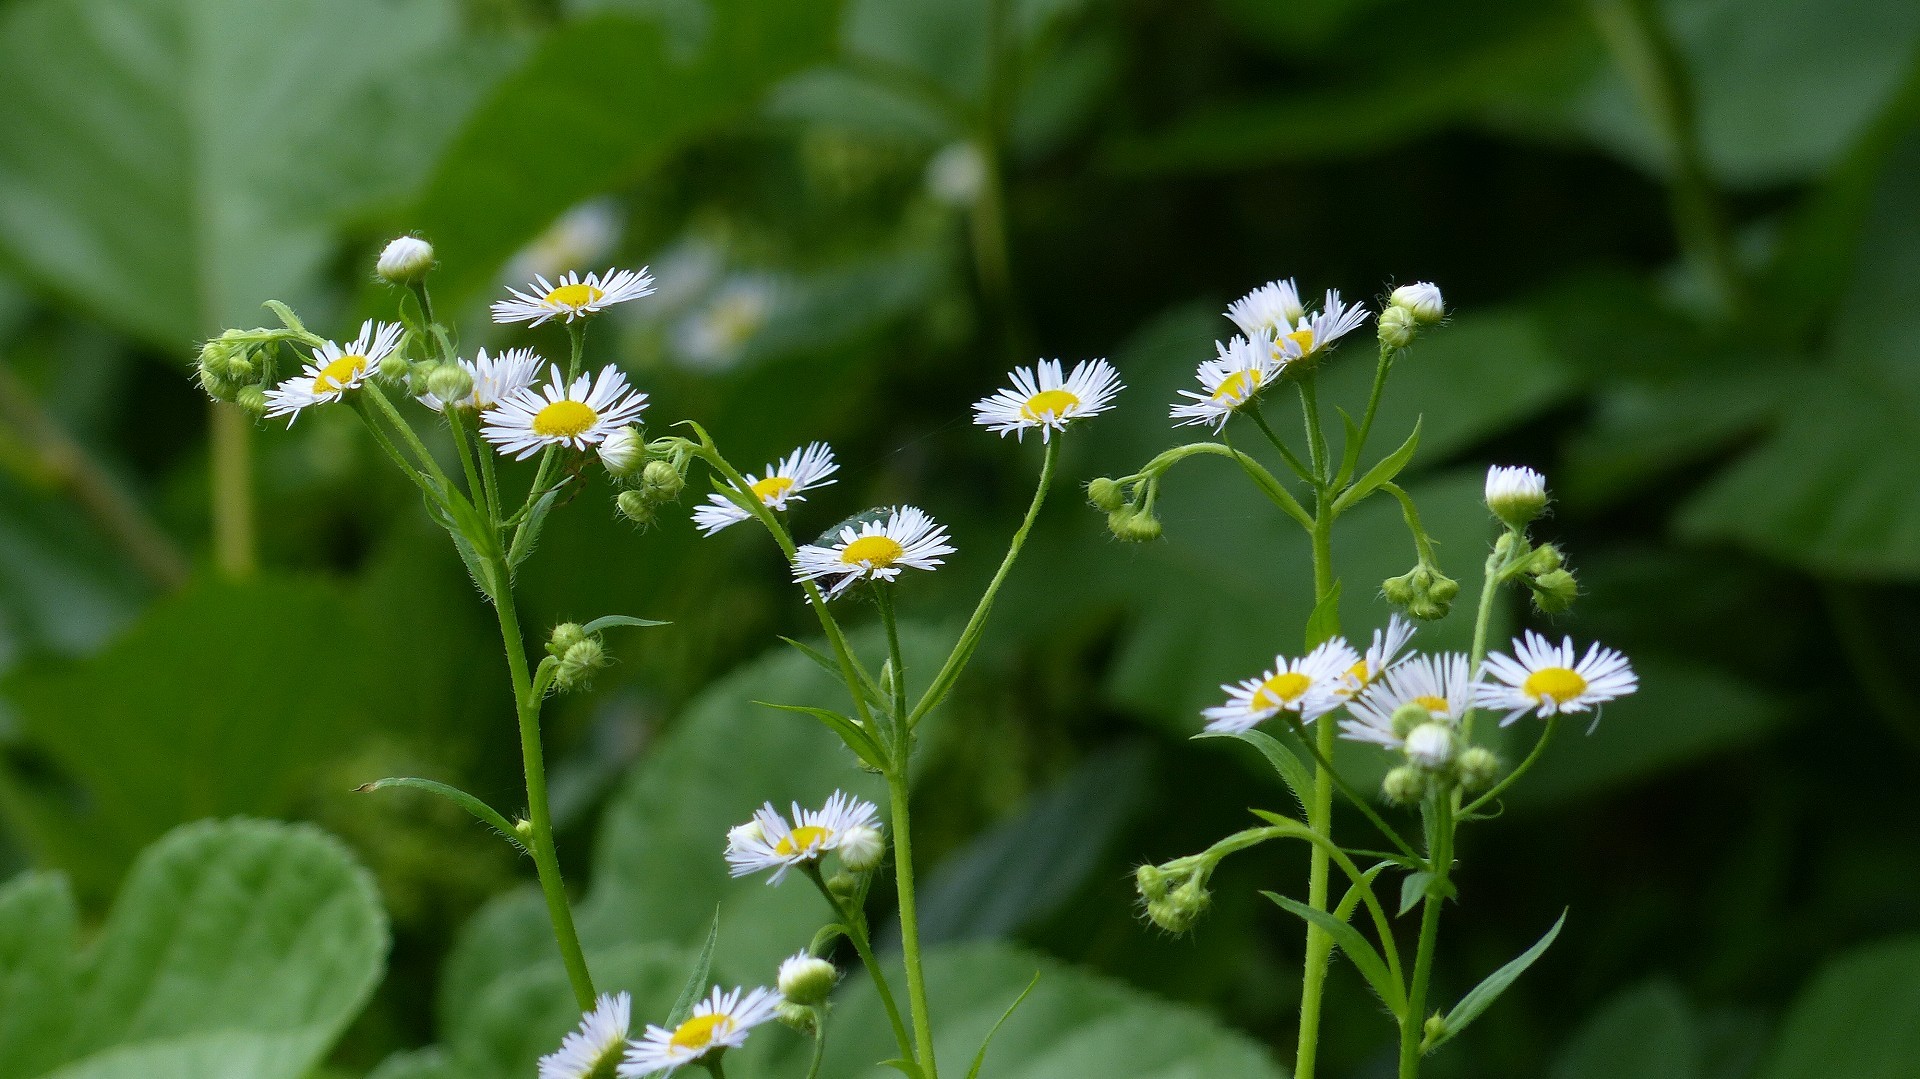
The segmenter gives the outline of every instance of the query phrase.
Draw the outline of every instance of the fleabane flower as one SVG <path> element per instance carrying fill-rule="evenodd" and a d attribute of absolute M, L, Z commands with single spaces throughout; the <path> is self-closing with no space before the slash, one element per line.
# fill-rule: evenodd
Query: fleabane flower
<path fill-rule="evenodd" d="M 780 883 L 789 868 L 816 860 L 827 852 L 838 850 L 857 829 L 877 830 L 878 813 L 875 805 L 837 790 L 819 810 L 805 809 L 793 802 L 791 823 L 768 802 L 756 812 L 752 820 L 729 831 L 726 858 L 731 876 L 740 877 L 772 868 L 771 884 Z"/>
<path fill-rule="evenodd" d="M 1216 342 L 1217 358 L 1200 363 L 1195 376 L 1204 389 L 1200 393 L 1184 390 L 1178 391 L 1189 402 L 1173 404 L 1169 417 L 1176 421 L 1175 426 L 1206 425 L 1218 432 L 1239 408 L 1253 399 L 1272 382 L 1282 367 L 1271 335 L 1261 331 L 1250 337 L 1237 336 L 1227 343 Z"/>
<path fill-rule="evenodd" d="M 534 327 L 557 316 L 569 321 L 597 312 L 615 304 L 647 296 L 654 291 L 653 279 L 644 267 L 639 271 L 610 269 L 604 275 L 589 273 L 583 278 L 576 272 L 571 271 L 551 282 L 543 275 L 535 275 L 534 283 L 525 291 L 509 287 L 511 298 L 494 302 L 491 306 L 493 321 L 497 323 L 527 322 Z"/>
<path fill-rule="evenodd" d="M 805 501 L 804 492 L 838 482 L 830 477 L 839 467 L 828 444 L 815 442 L 793 452 L 776 463 L 769 465 L 763 478 L 750 475 L 745 477 L 753 495 L 774 512 L 784 511 L 789 501 Z M 748 519 L 751 515 L 722 493 L 708 495 L 707 503 L 695 508 L 691 517 L 697 528 L 706 535 L 712 535 L 731 525 Z"/>
<path fill-rule="evenodd" d="M 1305 309 L 1300 300 L 1295 280 L 1288 280 L 1268 282 L 1230 304 L 1225 314 L 1250 340 L 1262 334 L 1270 338 L 1293 331 L 1297 323 L 1305 317 Z"/>
<path fill-rule="evenodd" d="M 1414 656 L 1386 670 L 1381 678 L 1348 703 L 1348 715 L 1338 722 L 1342 738 L 1401 749 L 1411 731 L 1395 715 L 1410 704 L 1425 712 L 1431 721 L 1454 727 L 1474 701 L 1474 688 L 1467 656 L 1456 654 Z"/>
<path fill-rule="evenodd" d="M 631 1016 L 631 999 L 626 992 L 599 995 L 593 1010 L 584 1015 L 578 1027 L 566 1035 L 556 1051 L 540 1058 L 538 1065 L 538 1079 L 612 1079 L 625 1047 Z"/>
<path fill-rule="evenodd" d="M 943 564 L 943 556 L 954 553 L 944 528 L 918 507 L 904 506 L 871 513 L 855 527 L 852 523 L 841 526 L 832 543 L 800 546 L 794 559 L 796 581 L 831 579 L 827 597 L 834 597 L 859 580 L 895 580 L 904 568 L 931 570 Z"/>
<path fill-rule="evenodd" d="M 782 999 L 778 992 L 762 987 L 747 991 L 737 988 L 725 993 L 715 985 L 710 996 L 695 1006 L 690 1016 L 672 1030 L 649 1024 L 642 1038 L 632 1043 L 617 1071 L 620 1079 L 637 1079 L 702 1059 L 709 1053 L 741 1046 L 752 1029 L 774 1018 Z"/>
<path fill-rule="evenodd" d="M 557 365 L 550 367 L 550 381 L 540 389 L 523 388 L 506 397 L 487 413 L 481 435 L 502 453 L 523 460 L 547 446 L 565 446 L 581 451 L 604 440 L 607 436 L 636 419 L 647 406 L 647 394 L 629 390 L 623 373 L 609 364 L 596 377 L 584 374 L 567 385 Z"/>
<path fill-rule="evenodd" d="M 313 362 L 303 366 L 301 373 L 283 381 L 274 389 L 266 392 L 265 416 L 290 415 L 289 427 L 304 408 L 338 400 L 348 391 L 356 388 L 377 370 L 380 364 L 396 348 L 402 332 L 402 326 L 366 320 L 356 338 L 344 346 L 327 341 L 313 351 Z"/>
<path fill-rule="evenodd" d="M 1489 467 L 1484 490 L 1485 502 L 1493 513 L 1512 528 L 1522 529 L 1545 512 L 1549 499 L 1545 477 L 1535 470 L 1522 466 L 1496 466 Z"/>
<path fill-rule="evenodd" d="M 1310 361 L 1319 354 L 1332 348 L 1340 338 L 1367 322 L 1369 311 L 1360 303 L 1344 304 L 1337 290 L 1328 290 L 1318 311 L 1299 317 L 1291 328 L 1277 331 L 1275 343 L 1285 362 Z"/>
<path fill-rule="evenodd" d="M 1123 386 L 1115 370 L 1103 358 L 1079 363 L 1064 378 L 1059 360 L 1041 360 L 1032 368 L 1016 368 L 1009 376 L 1013 388 L 1001 390 L 974 404 L 975 423 L 1003 435 L 1013 433 L 1022 440 L 1027 429 L 1038 429 L 1045 442 L 1055 430 L 1064 430 L 1072 421 L 1105 412 Z"/>
<path fill-rule="evenodd" d="M 441 400 L 431 391 L 417 398 L 430 409 L 443 412 L 448 406 L 474 411 L 483 411 L 493 408 L 508 397 L 531 386 L 537 377 L 543 359 L 530 349 L 522 348 L 505 350 L 491 355 L 482 347 L 474 360 L 458 360 L 459 365 L 472 379 L 472 389 L 469 394 L 450 403 Z"/>
<path fill-rule="evenodd" d="M 1501 725 L 1506 726 L 1529 711 L 1543 718 L 1563 713 L 1596 710 L 1602 704 L 1637 691 L 1638 680 L 1625 655 L 1594 642 L 1577 662 L 1571 637 L 1556 645 L 1537 633 L 1528 630 L 1523 639 L 1514 639 L 1512 656 L 1497 653 L 1487 656 L 1483 670 L 1488 679 L 1475 687 L 1476 705 L 1506 712 Z"/>
<path fill-rule="evenodd" d="M 1347 642 L 1337 638 L 1321 644 L 1302 658 L 1276 657 L 1274 666 L 1257 677 L 1220 686 L 1229 698 L 1225 704 L 1204 709 L 1208 731 L 1240 733 L 1283 711 L 1295 712 L 1303 722 L 1316 719 L 1342 704 L 1340 693 L 1351 668 L 1361 659 Z"/>
<path fill-rule="evenodd" d="M 1416 630 L 1413 624 L 1395 612 L 1385 628 L 1375 630 L 1370 645 L 1346 673 L 1346 677 L 1337 693 L 1345 699 L 1363 690 L 1399 662 L 1400 656 Z"/>

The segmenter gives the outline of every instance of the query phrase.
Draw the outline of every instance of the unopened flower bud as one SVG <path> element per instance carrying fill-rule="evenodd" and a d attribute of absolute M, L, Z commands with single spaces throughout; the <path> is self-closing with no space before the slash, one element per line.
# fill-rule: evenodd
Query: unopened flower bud
<path fill-rule="evenodd" d="M 513 827 L 515 836 L 523 846 L 531 847 L 535 836 L 534 828 L 530 820 L 522 818 L 514 820 Z"/>
<path fill-rule="evenodd" d="M 376 272 L 380 278 L 394 284 L 406 284 L 421 280 L 431 269 L 434 262 L 434 250 L 428 242 L 413 236 L 401 236 L 389 242 L 377 258 Z"/>
<path fill-rule="evenodd" d="M 1530 583 L 1534 604 L 1542 613 L 1551 614 L 1563 613 L 1571 608 L 1579 595 L 1578 583 L 1573 574 L 1565 569 L 1559 569 L 1534 578 Z"/>
<path fill-rule="evenodd" d="M 792 1004 L 809 1007 L 825 1002 L 839 980 L 839 974 L 833 963 L 801 952 L 783 961 L 778 972 L 777 986 L 781 994 Z"/>
<path fill-rule="evenodd" d="M 1397 804 L 1411 804 L 1419 801 L 1425 796 L 1428 782 L 1426 773 L 1411 765 L 1400 765 L 1390 770 L 1384 778 L 1382 785 L 1383 796 L 1390 802 Z"/>
<path fill-rule="evenodd" d="M 553 627 L 545 650 L 556 659 L 564 656 L 567 650 L 587 637 L 583 625 L 571 622 L 563 622 Z"/>
<path fill-rule="evenodd" d="M 860 889 L 860 878 L 851 873 L 841 871 L 826 879 L 826 886 L 829 892 L 836 897 L 843 900 L 848 900 L 858 896 Z"/>
<path fill-rule="evenodd" d="M 253 375 L 254 369 L 249 348 L 245 342 L 235 339 L 241 331 L 229 330 L 220 336 L 204 343 L 197 362 L 198 378 L 204 390 L 216 400 L 233 401 L 238 391 Z"/>
<path fill-rule="evenodd" d="M 435 361 L 423 361 L 412 365 L 408 373 L 408 395 L 415 397 L 422 397 L 431 393 L 432 378 L 442 365 Z"/>
<path fill-rule="evenodd" d="M 632 476 L 639 467 L 645 456 L 644 440 L 640 428 L 632 424 L 616 431 L 601 443 L 597 451 L 601 461 L 611 475 L 623 479 Z"/>
<path fill-rule="evenodd" d="M 1089 500 L 1093 506 L 1110 513 L 1119 510 L 1127 501 L 1121 484 L 1112 478 L 1098 477 L 1088 483 L 1086 489 Z"/>
<path fill-rule="evenodd" d="M 1444 767 L 1453 759 L 1455 744 L 1453 732 L 1446 724 L 1435 722 L 1426 722 L 1414 728 L 1405 738 L 1404 747 L 1407 758 L 1420 767 L 1430 770 L 1436 770 Z"/>
<path fill-rule="evenodd" d="M 1411 618 L 1430 621 L 1445 617 L 1449 613 L 1451 601 L 1459 594 L 1459 586 L 1455 581 L 1428 564 L 1422 563 L 1402 576 L 1388 579 L 1382 583 L 1382 594 L 1390 603 L 1403 608 Z"/>
<path fill-rule="evenodd" d="M 1411 344 L 1417 333 L 1417 322 L 1413 314 L 1404 308 L 1396 306 L 1388 306 L 1378 315 L 1377 326 L 1378 338 L 1384 346 L 1395 349 L 1404 348 Z"/>
<path fill-rule="evenodd" d="M 1197 874 L 1158 900 L 1150 900 L 1146 906 L 1147 917 L 1157 926 L 1170 933 L 1179 934 L 1189 931 L 1210 904 L 1210 897 Z"/>
<path fill-rule="evenodd" d="M 400 349 L 395 349 L 383 357 L 376 371 L 377 377 L 390 384 L 398 384 L 408 377 L 412 365 Z"/>
<path fill-rule="evenodd" d="M 263 417 L 268 405 L 264 388 L 258 385 L 248 385 L 240 388 L 233 396 L 233 403 L 256 419 Z"/>
<path fill-rule="evenodd" d="M 1564 557 L 1558 548 L 1551 544 L 1540 544 L 1526 559 L 1525 572 L 1531 575 L 1544 575 L 1564 567 Z"/>
<path fill-rule="evenodd" d="M 813 1008 L 788 1000 L 776 1006 L 775 1017 L 783 1024 L 805 1037 L 812 1037 L 817 1029 L 818 1018 Z"/>
<path fill-rule="evenodd" d="M 595 670 L 604 665 L 606 661 L 605 653 L 599 641 L 592 637 L 587 637 L 570 645 L 560 659 L 554 674 L 555 685 L 564 690 L 577 688 L 585 684 Z"/>
<path fill-rule="evenodd" d="M 668 461 L 655 460 L 647 463 L 642 470 L 641 477 L 643 488 L 649 498 L 663 502 L 677 499 L 684 487 L 684 479 L 679 470 Z"/>
<path fill-rule="evenodd" d="M 464 405 L 473 392 L 474 382 L 471 373 L 458 363 L 443 363 L 436 366 L 427 378 L 427 387 L 430 394 L 448 408 Z"/>
<path fill-rule="evenodd" d="M 1409 617 L 1421 621 L 1436 621 L 1444 618 L 1451 612 L 1448 605 L 1434 602 L 1430 599 L 1421 598 L 1413 601 L 1406 605 L 1405 610 Z"/>
<path fill-rule="evenodd" d="M 1494 752 L 1484 747 L 1472 746 L 1460 753 L 1456 767 L 1462 786 L 1469 791 L 1481 790 L 1491 785 L 1499 770 L 1499 760 Z"/>
<path fill-rule="evenodd" d="M 1432 575 L 1427 594 L 1429 598 L 1442 606 L 1441 615 L 1445 614 L 1444 607 L 1458 597 L 1460 590 L 1459 582 L 1436 571 Z"/>
<path fill-rule="evenodd" d="M 856 873 L 870 871 L 879 865 L 885 853 L 884 840 L 879 830 L 870 826 L 860 825 L 848 829 L 843 836 L 837 850 L 840 862 L 847 869 Z"/>
<path fill-rule="evenodd" d="M 1522 466 L 1494 466 L 1489 469 L 1485 487 L 1485 502 L 1496 516 L 1515 530 L 1522 530 L 1545 511 L 1548 501 L 1545 478 L 1541 473 Z"/>
<path fill-rule="evenodd" d="M 1137 891 L 1142 898 L 1151 901 L 1162 899 L 1166 896 L 1172 875 L 1154 865 L 1144 863 L 1136 870 L 1135 881 Z"/>
<path fill-rule="evenodd" d="M 1427 1018 L 1423 1026 L 1423 1042 L 1430 1043 L 1445 1036 L 1447 1029 L 1445 1019 L 1441 1013 L 1437 1012 Z"/>
<path fill-rule="evenodd" d="M 1433 323 L 1444 317 L 1445 311 L 1442 293 L 1437 286 L 1429 282 L 1419 282 L 1398 287 L 1392 292 L 1389 302 L 1392 309 L 1404 310 L 1420 323 Z"/>
<path fill-rule="evenodd" d="M 629 490 L 620 493 L 615 502 L 620 514 L 634 524 L 647 525 L 653 520 L 655 513 L 654 505 L 641 491 Z"/>
<path fill-rule="evenodd" d="M 1417 728 L 1433 721 L 1433 715 L 1428 709 L 1416 703 L 1409 702 L 1401 705 L 1392 713 L 1391 719 L 1394 734 L 1404 740 Z"/>
<path fill-rule="evenodd" d="M 1382 596 L 1391 604 L 1395 606 L 1404 607 L 1415 600 L 1416 594 L 1410 580 L 1412 573 L 1396 577 L 1389 578 L 1383 581 L 1381 587 Z"/>
<path fill-rule="evenodd" d="M 1117 538 L 1127 542 L 1151 542 L 1160 538 L 1163 530 L 1160 521 L 1148 512 L 1136 510 L 1124 505 L 1121 509 L 1110 513 L 1108 519 L 1109 528 Z"/>

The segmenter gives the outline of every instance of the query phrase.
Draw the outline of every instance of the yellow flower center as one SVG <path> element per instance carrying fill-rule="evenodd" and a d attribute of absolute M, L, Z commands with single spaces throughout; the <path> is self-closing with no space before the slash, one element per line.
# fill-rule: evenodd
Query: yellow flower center
<path fill-rule="evenodd" d="M 1250 702 L 1255 709 L 1262 709 L 1282 707 L 1295 701 L 1311 687 L 1312 679 L 1307 675 L 1296 672 L 1283 672 L 1268 679 L 1256 690 Z"/>
<path fill-rule="evenodd" d="M 317 394 L 332 392 L 344 389 L 351 380 L 367 368 L 369 359 L 363 355 L 353 354 L 342 356 L 326 364 L 314 380 L 312 392 Z"/>
<path fill-rule="evenodd" d="M 1068 410 L 1079 405 L 1080 401 L 1076 395 L 1064 389 L 1051 389 L 1039 392 L 1030 397 L 1022 408 L 1021 414 L 1023 419 L 1038 422 L 1045 415 L 1050 414 L 1056 418 L 1065 418 Z"/>
<path fill-rule="evenodd" d="M 1232 404 L 1239 404 L 1259 390 L 1264 375 L 1257 369 L 1244 369 L 1227 376 L 1212 393 L 1212 399 L 1216 401 L 1226 401 Z"/>
<path fill-rule="evenodd" d="M 786 836 L 779 840 L 774 847 L 775 853 L 782 856 L 790 856 L 809 853 L 820 847 L 830 836 L 828 829 L 811 825 L 796 827 Z"/>
<path fill-rule="evenodd" d="M 693 1017 L 685 1021 L 675 1030 L 670 1039 L 670 1046 L 679 1049 L 701 1051 L 711 1045 L 716 1038 L 731 1032 L 735 1025 L 731 1017 L 721 1012 Z"/>
<path fill-rule="evenodd" d="M 1303 354 L 1311 353 L 1315 346 L 1315 337 L 1311 328 L 1304 328 L 1284 335 L 1284 339 L 1295 343 Z"/>
<path fill-rule="evenodd" d="M 876 567 L 888 567 L 905 553 L 901 544 L 889 537 L 882 535 L 870 535 L 861 537 L 846 545 L 841 555 L 841 562 L 849 565 L 863 563 Z"/>
<path fill-rule="evenodd" d="M 782 476 L 771 476 L 753 484 L 751 488 L 755 495 L 764 503 L 769 503 L 790 491 L 795 485 L 793 479 Z"/>
<path fill-rule="evenodd" d="M 582 282 L 558 286 L 547 293 L 543 299 L 547 304 L 568 308 L 576 311 L 599 300 L 604 296 L 604 292 L 596 286 Z"/>
<path fill-rule="evenodd" d="M 1414 697 L 1412 702 L 1431 713 L 1438 715 L 1443 715 L 1451 712 L 1451 704 L 1446 698 L 1433 695 L 1422 695 Z"/>
<path fill-rule="evenodd" d="M 599 419 L 597 412 L 585 403 L 568 399 L 549 403 L 534 416 L 531 426 L 535 434 L 551 438 L 572 438 L 580 436 L 590 429 Z"/>
<path fill-rule="evenodd" d="M 1536 701 L 1550 699 L 1562 705 L 1583 693 L 1587 689 L 1588 681 L 1576 671 L 1562 667 L 1548 667 L 1536 671 L 1529 675 L 1522 687 L 1522 692 Z"/>

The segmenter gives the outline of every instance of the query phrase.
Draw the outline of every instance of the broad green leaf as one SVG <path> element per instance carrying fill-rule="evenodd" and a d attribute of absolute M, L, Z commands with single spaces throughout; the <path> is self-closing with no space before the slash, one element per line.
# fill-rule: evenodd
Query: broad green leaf
<path fill-rule="evenodd" d="M 671 21 L 609 11 L 569 22 L 547 36 L 524 66 L 495 87 L 443 156 L 418 209 L 418 225 L 446 259 L 437 287 L 458 298 L 484 285 L 511 253 L 571 205 L 627 182 L 697 137 L 744 114 L 776 80 L 824 57 L 837 15 L 835 3 L 766 4 L 751 0 L 710 0 L 695 34 L 677 34 Z"/>
<path fill-rule="evenodd" d="M 1853 1079 L 1911 1079 L 1920 1060 L 1920 1025 L 1912 1020 L 1920 1011 L 1920 938 L 1905 937 L 1864 947 L 1831 961 L 1799 996 L 1785 1018 L 1761 1079 L 1826 1079 L 1837 1075 Z"/>
<path fill-rule="evenodd" d="M 1673 984 L 1661 980 L 1632 990 L 1615 998 L 1584 1024 L 1559 1057 L 1551 1079 L 1702 1079 L 1703 1072 L 1697 1028 L 1699 1020 L 1683 995 Z"/>
<path fill-rule="evenodd" d="M 930 944 L 973 939 L 1005 938 L 1059 910 L 1081 890 L 1142 806 L 1149 777 L 1149 760 L 1139 751 L 1117 750 L 1090 756 L 1063 782 L 1030 798 L 1021 811 L 1002 823 L 978 835 L 923 877 L 919 909 L 922 940 Z"/>
<path fill-rule="evenodd" d="M 77 919 L 71 894 L 59 876 L 28 874 L 0 886 L 0 1079 L 25 1079 L 42 1074 L 62 1059 L 69 1036 L 75 999 L 74 951 L 76 947 Z"/>
<path fill-rule="evenodd" d="M 1303 817 L 1307 812 L 1314 781 L 1312 767 L 1287 745 L 1257 729 L 1250 729 L 1241 733 L 1205 732 L 1195 735 L 1195 739 L 1215 739 L 1230 738 L 1239 740 L 1255 747 L 1272 766 L 1300 806 Z"/>
<path fill-rule="evenodd" d="M 0 245 L 38 280 L 110 325 L 184 355 L 189 342 L 228 324 L 258 324 L 263 299 L 309 297 L 335 249 L 332 220 L 351 205 L 404 192 L 445 130 L 464 110 L 471 74 L 443 78 L 456 44 L 457 4 L 441 0 L 397 4 L 379 0 L 33 0 L 8 6 L 0 17 L 0 98 L 10 102 L 0 120 Z"/>
<path fill-rule="evenodd" d="M 1472 989 L 1445 1016 L 1442 1036 L 1428 1044 L 1435 1047 L 1456 1036 L 1465 1029 L 1481 1014 L 1550 947 L 1562 928 L 1566 915 L 1564 911 L 1546 934 L 1525 952 L 1497 970 Z"/>
<path fill-rule="evenodd" d="M 1326 932 L 1348 957 L 1396 1019 L 1404 1016 L 1407 1006 L 1404 986 L 1394 978 L 1383 957 L 1365 937 L 1349 923 L 1287 897 L 1271 892 L 1262 892 L 1270 901 Z"/>

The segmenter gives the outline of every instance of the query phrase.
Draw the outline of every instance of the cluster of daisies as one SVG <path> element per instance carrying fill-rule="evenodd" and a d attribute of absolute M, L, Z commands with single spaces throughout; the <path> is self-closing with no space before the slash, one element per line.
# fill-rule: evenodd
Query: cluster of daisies
<path fill-rule="evenodd" d="M 806 1009 L 824 1002 L 839 978 L 833 964 L 803 951 L 781 962 L 775 987 L 723 990 L 718 986 L 673 1028 L 649 1025 L 639 1039 L 630 1039 L 632 1001 L 626 993 L 602 995 L 555 1052 L 540 1059 L 539 1079 L 636 1079 L 679 1067 L 743 1044 L 752 1029 L 797 1008 Z M 791 869 L 814 866 L 828 853 L 836 854 L 843 868 L 855 873 L 877 869 L 885 853 L 876 805 L 836 790 L 818 810 L 792 804 L 790 817 L 768 803 L 727 834 L 725 857 L 733 877 L 771 870 L 769 884 L 778 884 Z"/>
<path fill-rule="evenodd" d="M 1580 654 L 1569 637 L 1557 644 L 1532 631 L 1513 641 L 1511 654 L 1492 653 L 1475 673 L 1466 654 L 1408 654 L 1413 625 L 1395 614 L 1385 630 L 1377 630 L 1363 654 L 1342 638 L 1326 641 L 1300 657 L 1277 656 L 1273 666 L 1257 676 L 1222 686 L 1227 701 L 1204 710 L 1208 731 L 1240 733 L 1284 712 L 1301 722 L 1310 722 L 1344 707 L 1347 714 L 1338 721 L 1342 737 L 1403 752 L 1409 763 L 1432 774 L 1447 770 L 1461 753 L 1459 724 L 1470 709 L 1483 708 L 1502 714 L 1503 727 L 1529 713 L 1545 718 L 1565 713 L 1596 713 L 1602 704 L 1635 692 L 1638 679 L 1625 655 L 1595 643 Z"/>

